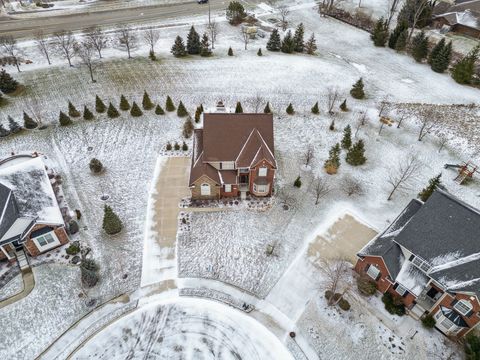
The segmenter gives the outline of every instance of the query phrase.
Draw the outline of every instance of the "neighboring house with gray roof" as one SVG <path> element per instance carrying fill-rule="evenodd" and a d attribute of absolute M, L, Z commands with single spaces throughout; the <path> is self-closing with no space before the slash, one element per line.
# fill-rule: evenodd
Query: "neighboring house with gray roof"
<path fill-rule="evenodd" d="M 224 105 L 220 101 L 215 112 L 203 114 L 203 129 L 195 129 L 189 184 L 193 200 L 216 199 L 224 197 L 246 197 L 247 193 L 259 197 L 272 196 L 275 174 L 277 167 L 274 151 L 273 114 L 231 113 L 226 111 Z"/>
<path fill-rule="evenodd" d="M 458 2 L 453 5 L 445 2 L 441 2 L 435 6 L 432 22 L 434 26 L 437 28 L 459 33 L 477 38 L 480 36 L 480 0 L 475 0 L 471 1 Z"/>
<path fill-rule="evenodd" d="M 388 292 L 401 299 L 410 314 L 417 319 L 430 313 L 435 319 L 437 328 L 448 336 L 457 337 L 463 336 L 477 326 L 480 321 L 480 211 L 442 190 L 436 190 L 425 203 L 418 200 L 412 200 L 398 217 L 386 230 L 371 241 L 358 253 L 358 259 L 355 269 L 360 275 L 370 277 L 382 293 Z"/>
<path fill-rule="evenodd" d="M 68 242 L 68 237 L 65 230 L 64 221 L 48 174 L 45 165 L 40 157 L 28 158 L 12 165 L 4 164 L 0 169 L 0 260 L 15 260 L 17 251 L 24 249 L 32 256 L 36 256 Z"/>

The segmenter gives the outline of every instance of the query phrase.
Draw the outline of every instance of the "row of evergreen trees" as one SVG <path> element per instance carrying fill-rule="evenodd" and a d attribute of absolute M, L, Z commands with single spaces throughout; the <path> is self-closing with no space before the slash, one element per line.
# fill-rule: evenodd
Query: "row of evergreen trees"
<path fill-rule="evenodd" d="M 336 143 L 330 150 L 328 159 L 324 162 L 324 167 L 328 174 L 336 174 L 340 165 L 340 158 L 341 150 L 343 149 L 347 151 L 345 161 L 349 164 L 353 166 L 357 166 L 365 164 L 367 160 L 365 156 L 365 150 L 364 143 L 361 139 L 354 143 L 353 143 L 352 139 L 351 128 L 349 124 L 344 128 L 343 137 L 340 143 Z"/>
<path fill-rule="evenodd" d="M 210 41 L 208 36 L 205 32 L 200 40 L 199 34 L 196 31 L 193 25 L 192 25 L 189 32 L 187 36 L 187 42 L 186 47 L 182 36 L 177 36 L 173 45 L 171 49 L 171 53 L 176 57 L 183 57 L 187 55 L 199 55 L 205 57 L 211 56 L 212 52 L 210 46 Z"/>
<path fill-rule="evenodd" d="M 409 42 L 409 24 L 407 20 L 399 21 L 393 31 L 390 34 L 387 21 L 381 18 L 376 22 L 371 38 L 375 46 L 382 47 L 387 46 L 397 51 L 408 51 L 417 62 L 423 62 L 426 60 L 434 72 L 442 73 L 449 69 L 452 58 L 452 42 L 447 42 L 443 37 L 429 52 L 429 39 L 423 31 L 420 32 L 412 38 L 411 42 Z M 477 46 L 468 54 L 454 64 L 451 70 L 451 75 L 454 80 L 461 84 L 471 84 L 475 74 L 475 64 L 479 58 L 480 46 Z"/>
<path fill-rule="evenodd" d="M 281 51 L 285 53 L 292 53 L 296 52 L 301 53 L 305 52 L 311 55 L 313 55 L 317 49 L 316 41 L 315 37 L 313 33 L 307 42 L 304 41 L 304 26 L 301 22 L 297 27 L 293 36 L 291 30 L 288 30 L 282 40 L 279 33 L 278 29 L 274 29 L 271 34 L 266 46 L 267 50 L 272 51 Z"/>

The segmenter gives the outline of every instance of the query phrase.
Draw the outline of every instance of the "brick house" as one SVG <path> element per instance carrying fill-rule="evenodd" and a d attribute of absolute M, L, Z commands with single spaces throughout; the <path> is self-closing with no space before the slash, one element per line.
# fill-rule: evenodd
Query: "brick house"
<path fill-rule="evenodd" d="M 273 114 L 238 114 L 225 112 L 221 102 L 217 107 L 217 112 L 203 114 L 203 128 L 194 130 L 194 140 L 189 185 L 193 200 L 216 199 L 224 197 L 246 197 L 247 193 L 260 197 L 272 196 L 275 174 L 277 167 L 274 151 L 273 120 Z"/>
<path fill-rule="evenodd" d="M 388 292 L 402 300 L 409 314 L 418 319 L 430 313 L 436 321 L 436 328 L 446 335 L 452 337 L 462 337 L 476 327 L 480 321 L 480 211 L 461 201 L 445 191 L 436 190 L 425 203 L 413 199 L 392 224 L 382 233 L 372 240 L 357 254 L 358 258 L 354 271 L 374 280 L 378 290 L 383 293 Z"/>
<path fill-rule="evenodd" d="M 41 158 L 37 157 L 12 165 L 4 164 L 0 170 L 0 260 L 13 261 L 24 248 L 31 256 L 36 256 L 64 244 L 69 241 L 65 228 L 64 221 L 60 210 L 44 163 Z"/>

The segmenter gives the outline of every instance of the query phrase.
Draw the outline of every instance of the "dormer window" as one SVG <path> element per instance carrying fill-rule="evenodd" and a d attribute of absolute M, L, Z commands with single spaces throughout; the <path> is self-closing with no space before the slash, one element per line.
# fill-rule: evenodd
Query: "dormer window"
<path fill-rule="evenodd" d="M 454 309 L 462 315 L 465 316 L 472 311 L 473 307 L 471 303 L 469 301 L 462 299 L 461 299 L 454 304 Z"/>
<path fill-rule="evenodd" d="M 257 176 L 263 177 L 267 176 L 267 168 L 265 167 L 260 167 L 259 170 L 259 175 Z"/>

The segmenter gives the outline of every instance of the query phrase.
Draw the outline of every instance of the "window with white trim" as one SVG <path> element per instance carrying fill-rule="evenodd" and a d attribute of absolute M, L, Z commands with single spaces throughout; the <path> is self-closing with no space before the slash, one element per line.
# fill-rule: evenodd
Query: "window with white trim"
<path fill-rule="evenodd" d="M 367 270 L 367 275 L 371 277 L 372 279 L 377 280 L 378 276 L 380 275 L 380 271 L 376 266 L 372 265 L 370 265 Z"/>
<path fill-rule="evenodd" d="M 209 196 L 211 195 L 211 191 L 210 186 L 208 183 L 204 183 L 202 184 L 201 185 L 201 189 L 200 187 L 201 192 L 201 196 Z"/>
<path fill-rule="evenodd" d="M 463 299 L 461 299 L 454 304 L 453 308 L 457 311 L 464 316 L 466 316 L 473 308 L 472 304 L 468 301 Z"/>
<path fill-rule="evenodd" d="M 262 177 L 268 176 L 267 175 L 267 168 L 265 167 L 260 167 L 259 170 L 259 175 L 257 176 Z"/>
<path fill-rule="evenodd" d="M 404 296 L 407 291 L 407 289 L 403 286 L 400 284 L 398 284 L 395 290 L 399 295 Z"/>
<path fill-rule="evenodd" d="M 258 185 L 254 183 L 253 186 L 253 190 L 254 192 L 259 194 L 263 194 L 267 193 L 269 189 L 269 185 Z"/>
<path fill-rule="evenodd" d="M 32 238 L 38 249 L 42 252 L 57 246 L 57 245 L 61 245 L 59 240 L 53 231 L 50 232 L 33 238 Z"/>
<path fill-rule="evenodd" d="M 232 190 L 232 185 L 230 184 L 225 184 L 224 187 L 224 191 L 227 192 L 231 192 Z"/>

